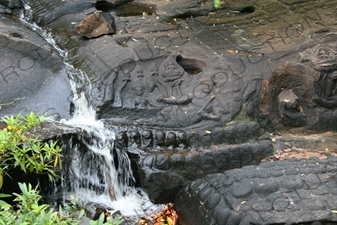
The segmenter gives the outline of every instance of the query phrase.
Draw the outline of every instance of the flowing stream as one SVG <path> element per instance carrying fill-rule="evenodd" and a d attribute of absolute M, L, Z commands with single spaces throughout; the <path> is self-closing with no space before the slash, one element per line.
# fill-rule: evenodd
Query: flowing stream
<path fill-rule="evenodd" d="M 66 156 L 71 158 L 62 171 L 62 175 L 63 179 L 60 185 L 55 185 L 54 195 L 62 198 L 63 201 L 68 200 L 73 196 L 80 202 L 86 202 L 102 204 L 114 211 L 120 211 L 122 215 L 135 219 L 141 215 L 146 215 L 154 211 L 158 210 L 159 206 L 152 204 L 145 193 L 141 190 L 133 187 L 134 179 L 132 173 L 130 160 L 126 151 L 122 151 L 114 146 L 115 135 L 114 131 L 105 127 L 103 122 L 95 120 L 95 112 L 90 103 L 90 97 L 83 92 L 79 93 L 76 91 L 81 84 L 90 83 L 90 81 L 84 72 L 75 68 L 69 63 L 67 51 L 60 48 L 53 39 L 52 34 L 38 26 L 32 19 L 32 11 L 27 0 L 23 0 L 24 6 L 24 10 L 20 17 L 21 21 L 42 37 L 57 50 L 63 59 L 63 62 L 69 78 L 71 87 L 74 94 L 73 98 L 75 107 L 73 118 L 69 120 L 61 120 L 65 124 L 79 128 L 84 132 L 76 138 L 80 139 L 80 144 L 72 139 L 68 140 L 66 148 L 71 152 Z"/>

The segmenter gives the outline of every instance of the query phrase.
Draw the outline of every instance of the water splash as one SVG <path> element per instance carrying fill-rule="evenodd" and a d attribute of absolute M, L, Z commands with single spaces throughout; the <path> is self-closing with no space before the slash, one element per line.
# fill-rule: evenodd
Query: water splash
<path fill-rule="evenodd" d="M 86 95 L 84 85 L 90 89 L 90 80 L 84 72 L 74 67 L 68 59 L 68 53 L 57 45 L 51 33 L 38 26 L 33 20 L 31 7 L 28 0 L 23 0 L 24 10 L 20 17 L 21 21 L 42 37 L 57 50 L 60 55 L 63 59 L 63 63 L 70 80 L 70 85 L 73 93 L 74 113 L 72 119 L 68 120 L 61 120 L 64 124 L 79 128 L 83 131 L 76 137 L 78 140 L 71 139 L 66 142 L 64 149 L 67 157 L 71 157 L 62 172 L 62 177 L 61 184 L 55 187 L 54 196 L 61 195 L 63 200 L 70 199 L 70 196 L 75 195 L 77 199 L 83 202 L 92 202 L 106 205 L 116 211 L 120 211 L 124 216 L 131 217 L 147 214 L 158 210 L 159 206 L 152 204 L 144 192 L 133 187 L 134 179 L 132 174 L 131 163 L 126 151 L 116 148 L 115 144 L 115 132 L 105 127 L 102 121 L 95 120 L 95 111 L 91 103 L 91 96 Z"/>
<path fill-rule="evenodd" d="M 100 121 L 85 121 L 81 120 L 81 123 L 75 126 L 83 129 L 81 134 L 72 139 L 68 140 L 67 149 L 71 151 L 71 160 L 65 163 L 65 168 L 63 177 L 70 178 L 62 181 L 62 194 L 64 199 L 69 199 L 69 196 L 74 195 L 83 202 L 94 202 L 106 205 L 116 211 L 120 211 L 124 216 L 131 216 L 143 215 L 146 208 L 155 206 L 149 200 L 147 195 L 133 186 L 134 180 L 131 167 L 131 163 L 126 151 L 115 146 L 115 132 L 104 127 L 104 124 Z M 76 119 L 74 120 L 64 122 L 74 126 Z"/>
<path fill-rule="evenodd" d="M 95 118 L 95 111 L 92 105 L 90 104 L 91 100 L 91 96 L 85 95 L 84 90 L 80 91 L 85 86 L 91 90 L 91 84 L 90 80 L 86 74 L 82 71 L 74 67 L 70 62 L 68 56 L 68 52 L 60 48 L 53 37 L 52 33 L 42 28 L 33 21 L 33 13 L 28 0 L 22 0 L 24 9 L 20 16 L 20 20 L 27 26 L 38 34 L 48 42 L 59 54 L 62 57 L 64 66 L 66 70 L 70 83 L 71 89 L 73 93 L 74 113 L 73 117 L 75 118 L 79 117 L 86 118 Z"/>

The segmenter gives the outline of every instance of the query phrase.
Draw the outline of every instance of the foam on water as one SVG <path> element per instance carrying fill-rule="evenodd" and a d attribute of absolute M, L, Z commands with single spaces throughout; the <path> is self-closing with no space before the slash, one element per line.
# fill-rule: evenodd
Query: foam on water
<path fill-rule="evenodd" d="M 83 202 L 99 203 L 107 206 L 113 211 L 119 211 L 123 216 L 132 218 L 151 214 L 153 212 L 158 210 L 161 206 L 152 204 L 149 199 L 146 193 L 141 190 L 130 186 L 130 181 L 134 181 L 132 173 L 130 160 L 126 152 L 120 151 L 113 146 L 115 138 L 115 133 L 105 127 L 102 121 L 95 120 L 91 117 L 79 116 L 70 120 L 64 121 L 65 124 L 80 128 L 92 136 L 90 143 L 84 142 L 89 151 L 84 158 L 81 154 L 81 150 L 73 147 L 73 152 L 71 166 L 69 169 L 71 173 L 67 175 L 71 181 L 71 186 L 70 191 L 63 191 L 64 199 L 69 199 L 71 195 L 74 195 Z M 113 158 L 113 155 L 117 156 L 118 165 L 115 164 L 116 159 Z M 114 150 L 116 154 L 111 154 Z"/>
<path fill-rule="evenodd" d="M 61 120 L 62 123 L 79 128 L 88 136 L 82 138 L 83 143 L 88 151 L 83 154 L 83 150 L 77 145 L 73 143 L 68 144 L 72 146 L 71 153 L 71 162 L 67 170 L 69 171 L 63 171 L 64 178 L 61 182 L 62 189 L 63 200 L 70 199 L 70 196 L 75 195 L 77 200 L 84 202 L 103 204 L 127 217 L 137 217 L 141 215 L 147 215 L 157 210 L 161 207 L 151 203 L 147 195 L 142 190 L 138 190 L 129 184 L 134 180 L 132 173 L 130 160 L 126 152 L 119 151 L 114 145 L 115 135 L 114 131 L 105 127 L 103 122 L 95 119 L 95 111 L 90 103 L 91 96 L 87 96 L 83 91 L 79 92 L 80 86 L 85 84 L 90 86 L 90 81 L 87 75 L 82 71 L 76 68 L 69 62 L 67 52 L 59 47 L 53 38 L 51 33 L 39 27 L 36 23 L 32 21 L 32 11 L 27 0 L 23 0 L 25 11 L 22 13 L 21 20 L 29 27 L 42 37 L 59 52 L 70 79 L 70 85 L 73 91 L 74 115 L 70 120 Z M 117 156 L 117 159 L 112 158 Z"/>

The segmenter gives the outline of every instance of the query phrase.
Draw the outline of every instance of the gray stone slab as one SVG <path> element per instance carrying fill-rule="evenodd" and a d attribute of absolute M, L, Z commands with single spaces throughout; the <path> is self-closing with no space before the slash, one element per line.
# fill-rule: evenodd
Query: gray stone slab
<path fill-rule="evenodd" d="M 258 166 L 250 166 L 228 171 L 221 173 L 208 175 L 203 178 L 194 181 L 180 192 L 175 201 L 175 207 L 179 213 L 182 224 L 205 224 L 226 224 L 230 225 L 241 224 L 295 224 L 310 223 L 316 221 L 323 222 L 319 224 L 333 224 L 337 223 L 336 204 L 336 197 L 337 185 L 336 181 L 337 171 L 337 157 L 330 157 L 326 160 L 320 160 L 316 158 L 305 160 L 290 159 L 290 160 L 263 163 Z M 291 174 L 287 173 L 286 170 L 297 172 Z M 268 175 L 268 178 L 260 178 L 262 175 Z M 275 174 L 274 171 L 280 171 L 282 174 Z M 310 168 L 310 172 L 305 171 Z"/>
<path fill-rule="evenodd" d="M 3 20 L 0 24 L 1 28 L 0 37 L 1 54 L 0 59 L 1 72 L 0 73 L 0 88 L 1 92 L 0 99 L 0 116 L 17 114 L 22 113 L 23 115 L 33 111 L 41 115 L 45 113 L 59 117 L 70 118 L 70 102 L 68 99 L 72 95 L 67 74 L 63 66 L 62 59 L 57 51 L 48 43 L 38 35 L 20 24 Z"/>

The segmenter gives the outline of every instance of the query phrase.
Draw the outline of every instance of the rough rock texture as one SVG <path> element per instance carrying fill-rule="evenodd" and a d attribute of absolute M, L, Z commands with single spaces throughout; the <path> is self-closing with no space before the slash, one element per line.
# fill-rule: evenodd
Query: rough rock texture
<path fill-rule="evenodd" d="M 0 0 L 0 5 L 2 5 L 12 9 L 17 8 L 22 8 L 23 4 L 22 6 L 22 1 L 20 0 Z"/>
<path fill-rule="evenodd" d="M 93 38 L 101 36 L 107 34 L 111 34 L 115 33 L 115 28 L 114 17 L 107 13 L 105 13 L 101 11 L 95 11 L 94 13 L 90 15 L 81 22 L 76 29 L 77 33 L 84 36 L 88 38 Z"/>
<path fill-rule="evenodd" d="M 41 26 L 44 26 L 52 22 L 57 20 L 62 17 L 70 14 L 74 14 L 85 11 L 90 8 L 93 13 L 96 1 L 92 0 L 82 1 L 84 0 L 74 0 L 60 1 L 38 0 L 30 0 L 29 5 L 32 9 L 32 18 L 35 22 Z M 72 21 L 68 21 L 69 23 Z"/>
<path fill-rule="evenodd" d="M 159 16 L 149 14 L 125 16 L 118 16 L 118 9 L 111 8 L 109 12 L 115 16 L 116 35 L 103 37 L 94 41 L 85 41 L 74 35 L 75 26 L 86 17 L 84 12 L 63 16 L 49 25 L 58 36 L 58 43 L 68 50 L 72 63 L 88 74 L 92 85 L 83 84 L 80 90 L 86 91 L 92 104 L 96 107 L 98 119 L 107 119 L 116 123 L 134 123 L 157 127 L 212 131 L 220 126 L 226 126 L 233 121 L 250 118 L 269 130 L 288 130 L 297 127 L 319 131 L 337 128 L 336 124 L 324 121 L 331 121 L 334 116 L 334 100 L 332 87 L 325 88 L 324 82 L 333 78 L 334 65 L 317 59 L 332 56 L 335 34 L 313 22 L 313 15 L 320 10 L 326 10 L 328 6 L 333 7 L 332 3 L 326 2 L 319 5 L 302 3 L 292 4 L 288 2 L 283 4 L 235 1 L 229 1 L 219 10 L 204 14 L 197 8 L 212 5 L 210 0 L 204 4 L 195 2 L 181 1 L 182 6 L 180 9 L 183 14 L 193 8 L 197 13 L 194 17 L 182 16 L 164 23 L 161 19 L 159 8 L 166 4 L 175 3 L 158 1 L 153 9 Z M 290 104 L 279 100 L 279 96 L 283 90 L 292 92 L 297 100 Z M 334 25 L 332 19 L 324 14 L 320 19 L 328 28 Z M 288 21 L 280 23 L 286 15 L 299 22 L 298 24 Z M 287 7 L 293 9 L 292 13 L 287 13 Z M 145 3 L 150 4 L 146 1 L 137 1 L 137 4 Z"/>
<path fill-rule="evenodd" d="M 327 224 L 333 224 L 337 223 L 337 216 L 336 212 L 337 204 L 337 157 L 330 157 L 324 160 L 313 158 L 306 160 L 301 160 L 293 159 L 282 161 L 261 163 L 259 166 L 249 166 L 217 174 L 208 175 L 203 178 L 194 181 L 180 192 L 175 202 L 175 207 L 179 213 L 182 224 L 192 224 L 197 225 L 212 224 L 216 225 L 223 224 L 234 225 L 238 224 L 242 225 L 259 224 L 297 224 L 315 221 L 323 221 Z"/>
<path fill-rule="evenodd" d="M 21 112 L 23 115 L 32 111 L 41 115 L 45 113 L 59 117 L 69 118 L 70 114 L 70 103 L 67 99 L 72 96 L 69 81 L 60 56 L 56 50 L 48 43 L 35 33 L 25 27 L 7 20 L 1 20 L 0 45 L 1 50 L 0 63 L 1 67 L 0 72 L 0 87 L 1 91 L 0 100 L 0 116 L 17 114 Z"/>
<path fill-rule="evenodd" d="M 9 8 L 5 6 L 1 5 L 0 6 L 0 13 L 3 14 L 12 14 L 13 11 Z"/>
<path fill-rule="evenodd" d="M 187 185 L 195 179 L 203 177 L 208 174 L 215 173 L 241 167 L 247 165 L 256 165 L 260 163 L 260 161 L 273 153 L 273 149 L 270 141 L 266 140 L 257 142 L 233 145 L 231 146 L 218 146 L 202 151 L 189 150 L 181 151 L 169 151 L 158 153 L 154 153 L 150 154 L 143 159 L 138 169 L 140 172 L 140 179 L 142 186 L 147 192 L 151 200 L 152 199 L 158 203 L 163 203 L 172 202 L 177 194 L 177 192 Z"/>
<path fill-rule="evenodd" d="M 207 16 L 208 13 L 214 11 L 214 1 L 210 1 L 198 0 L 194 1 L 186 0 L 180 0 L 176 1 L 161 1 L 157 3 L 156 2 L 157 7 L 156 12 L 159 16 L 165 20 L 171 20 L 175 18 L 184 18 L 202 16 Z"/>
<path fill-rule="evenodd" d="M 74 103 L 85 98 L 94 109 L 97 117 L 116 133 L 115 145 L 129 153 L 137 164 L 135 171 L 146 190 L 157 202 L 170 201 L 179 189 L 188 182 L 208 174 L 251 164 L 258 164 L 261 159 L 276 150 L 298 145 L 307 146 L 304 134 L 337 130 L 336 64 L 336 12 L 337 2 L 327 0 L 318 1 L 286 0 L 222 0 L 222 8 L 215 10 L 212 0 L 205 1 L 183 0 L 165 1 L 139 0 L 124 4 L 125 1 L 78 1 L 30 0 L 31 11 L 25 10 L 26 17 L 51 32 L 59 47 L 67 51 L 67 62 L 76 68 L 68 71 L 74 83 L 74 93 L 68 99 Z M 76 33 L 76 29 L 81 22 L 96 10 L 100 10 L 113 17 L 116 25 L 116 33 L 89 40 Z M 5 70 L 1 69 L 2 78 L 18 77 L 16 67 L 27 69 L 32 61 L 24 56 L 22 48 L 10 52 L 20 57 L 6 56 L 9 52 L 4 48 L 1 57 Z M 7 7 L 0 9 L 8 21 L 16 17 L 6 13 L 17 12 Z M 10 39 L 16 40 L 26 35 L 15 31 Z M 50 63 L 40 69 L 44 75 L 51 70 Z M 34 59 L 38 59 L 40 52 L 51 48 L 43 46 L 37 55 L 31 50 Z M 322 142 L 319 147 L 325 149 L 335 145 Z M 35 79 L 31 79 L 29 85 L 38 85 Z M 12 93 L 13 88 L 7 86 L 6 93 Z M 62 95 L 58 95 L 66 105 L 67 101 Z M 274 139 L 276 134 L 285 138 Z M 296 138 L 290 137 L 284 134 L 294 134 Z M 16 89 L 25 90 L 19 84 Z M 319 139 L 325 136 L 317 134 Z M 58 60 L 50 60 L 58 64 Z"/>

